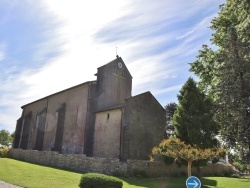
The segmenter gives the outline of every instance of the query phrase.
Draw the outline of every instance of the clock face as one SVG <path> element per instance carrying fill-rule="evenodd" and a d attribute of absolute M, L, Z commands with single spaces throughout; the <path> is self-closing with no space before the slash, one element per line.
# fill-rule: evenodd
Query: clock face
<path fill-rule="evenodd" d="M 118 67 L 121 68 L 122 68 L 122 63 L 120 62 L 118 62 Z"/>

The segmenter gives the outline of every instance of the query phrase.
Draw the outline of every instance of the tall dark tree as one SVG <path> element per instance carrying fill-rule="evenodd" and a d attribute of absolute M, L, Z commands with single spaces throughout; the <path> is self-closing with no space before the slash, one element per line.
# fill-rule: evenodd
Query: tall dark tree
<path fill-rule="evenodd" d="M 170 103 L 165 106 L 166 114 L 166 118 L 167 122 L 165 123 L 167 123 L 166 128 L 166 133 L 168 138 L 173 136 L 174 134 L 174 128 L 172 120 L 173 122 L 173 116 L 176 110 L 177 106 L 178 105 L 174 102 L 172 102 Z"/>
<path fill-rule="evenodd" d="M 219 128 L 216 122 L 214 121 L 213 104 L 210 98 L 207 98 L 205 94 L 198 88 L 196 82 L 190 77 L 182 87 L 178 96 L 179 105 L 178 105 L 173 117 L 173 124 L 175 128 L 175 133 L 177 138 L 178 138 L 186 144 L 190 145 L 193 147 L 204 150 L 204 149 L 216 147 L 218 146 L 218 142 L 216 138 Z M 205 160 L 200 160 L 194 161 L 193 165 L 197 167 L 198 177 L 200 174 L 200 167 L 207 165 L 207 159 L 203 159 Z M 181 164 L 185 164 L 185 161 L 181 160 L 180 161 Z"/>
<path fill-rule="evenodd" d="M 215 137 L 218 133 L 218 127 L 216 123 L 213 119 L 212 103 L 210 99 L 206 97 L 204 93 L 200 91 L 200 89 L 196 86 L 196 82 L 190 77 L 183 86 L 180 91 L 178 98 L 179 104 L 173 118 L 173 124 L 175 128 L 177 138 L 192 146 L 195 146 L 201 149 L 211 148 L 212 147 L 217 146 L 218 143 Z"/>
<path fill-rule="evenodd" d="M 199 51 L 196 62 L 190 63 L 191 69 L 200 79 L 199 84 L 204 91 L 211 96 L 216 103 L 217 115 L 216 119 L 221 127 L 221 134 L 223 141 L 233 147 L 240 145 L 242 149 L 242 158 L 247 157 L 247 152 L 250 156 L 250 112 L 250 57 L 250 21 L 249 17 L 250 7 L 250 0 L 227 0 L 225 4 L 220 6 L 220 11 L 217 17 L 213 19 L 211 28 L 214 32 L 211 39 L 212 43 L 218 47 L 214 50 L 206 45 L 203 45 L 203 49 Z"/>

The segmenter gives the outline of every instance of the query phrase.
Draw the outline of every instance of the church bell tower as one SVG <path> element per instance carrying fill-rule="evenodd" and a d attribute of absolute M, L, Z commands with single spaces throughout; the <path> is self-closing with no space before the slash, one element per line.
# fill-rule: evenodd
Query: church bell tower
<path fill-rule="evenodd" d="M 121 57 L 117 56 L 118 57 L 114 60 L 98 68 L 97 74 L 95 74 L 97 77 L 97 110 L 103 110 L 109 108 L 111 108 L 124 105 L 125 103 L 125 99 L 129 98 L 131 97 L 132 83 L 132 77 Z"/>

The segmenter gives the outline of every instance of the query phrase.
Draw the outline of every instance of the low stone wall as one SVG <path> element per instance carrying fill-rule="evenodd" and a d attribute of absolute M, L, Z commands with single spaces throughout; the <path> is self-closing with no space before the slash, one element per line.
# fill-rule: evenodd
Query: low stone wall
<path fill-rule="evenodd" d="M 84 173 L 89 172 L 95 172 L 107 174 L 112 174 L 117 171 L 120 172 L 126 173 L 127 171 L 127 164 L 125 163 L 120 162 L 119 159 L 97 158 L 90 157 L 86 157 L 86 155 L 82 154 L 59 154 L 58 152 L 46 151 L 29 150 L 15 149 L 11 149 L 8 156 L 11 158 L 24 161 L 53 167 L 70 170 Z"/>
<path fill-rule="evenodd" d="M 187 174 L 187 167 L 184 166 L 179 168 L 175 165 L 165 165 L 163 162 L 157 161 L 127 160 L 127 162 L 122 162 L 118 159 L 87 157 L 83 154 L 59 154 L 58 152 L 48 151 L 27 150 L 17 149 L 11 149 L 9 153 L 9 157 L 15 159 L 33 163 L 74 171 L 85 173 L 88 172 L 94 172 L 106 174 L 116 175 L 139 176 L 145 176 L 155 178 L 164 177 L 178 176 L 182 176 Z M 223 176 L 232 173 L 232 169 L 230 166 L 220 165 L 209 165 L 201 169 L 201 175 L 210 175 Z M 196 168 L 192 168 L 192 174 L 197 175 Z"/>
<path fill-rule="evenodd" d="M 172 165 L 166 165 L 162 162 L 158 161 L 148 161 L 132 160 L 128 160 L 127 163 L 127 173 L 130 175 L 136 174 L 137 172 L 139 173 L 140 171 L 145 173 L 148 177 L 156 178 L 163 177 L 161 178 L 168 177 L 174 177 L 187 176 L 187 166 L 185 166 L 179 167 L 174 164 Z M 200 171 L 200 175 L 205 176 L 229 176 L 227 175 L 233 174 L 233 170 L 230 165 L 209 164 L 207 166 L 201 167 Z M 197 176 L 197 168 L 193 167 L 192 170 L 192 175 Z"/>
<path fill-rule="evenodd" d="M 181 176 L 186 175 L 187 171 L 187 167 L 178 167 L 175 165 L 167 165 L 162 162 L 158 161 L 148 161 L 132 160 L 128 160 L 127 163 L 128 164 L 127 173 L 132 176 L 133 175 L 137 176 L 137 173 L 144 172 L 145 172 L 146 176 L 149 177 L 155 178 L 158 177 L 162 177 L 162 178 L 166 177 L 177 176 Z"/>

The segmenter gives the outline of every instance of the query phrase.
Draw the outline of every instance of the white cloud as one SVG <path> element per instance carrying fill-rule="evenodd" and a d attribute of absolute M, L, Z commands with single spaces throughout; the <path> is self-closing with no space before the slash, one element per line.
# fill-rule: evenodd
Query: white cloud
<path fill-rule="evenodd" d="M 95 32 L 110 24 L 116 20 L 128 14 L 133 14 L 137 16 L 132 21 L 130 25 L 126 25 L 131 19 L 124 22 L 124 25 L 119 25 L 119 27 L 132 27 L 133 24 L 145 25 L 149 29 L 143 28 L 143 31 L 151 32 L 159 27 L 150 26 L 150 22 L 155 22 L 155 20 L 161 20 L 165 21 L 178 15 L 177 10 L 183 13 L 175 19 L 186 19 L 187 15 L 193 14 L 199 10 L 203 9 L 207 2 L 203 2 L 203 6 L 192 6 L 199 1 L 194 1 L 190 3 L 184 3 L 181 1 L 157 1 L 160 3 L 146 3 L 143 9 L 138 9 L 141 2 L 137 4 L 127 1 L 119 2 L 110 0 L 104 2 L 92 1 L 87 4 L 82 1 L 65 2 L 57 1 L 45 1 L 48 8 L 56 17 L 61 19 L 62 23 L 59 27 L 55 29 L 58 42 L 63 44 L 59 48 L 62 53 L 44 66 L 34 72 L 30 71 L 26 72 L 27 78 L 24 79 L 28 87 L 25 92 L 25 96 L 37 96 L 38 98 L 61 90 L 86 81 L 96 79 L 93 75 L 96 71 L 96 68 L 115 58 L 115 47 L 118 46 L 118 53 L 125 57 L 130 56 L 128 60 L 132 58 L 140 53 L 144 54 L 142 58 L 132 62 L 126 62 L 134 78 L 133 83 L 134 93 L 142 92 L 145 90 L 156 90 L 155 84 L 159 86 L 163 78 L 173 77 L 174 73 L 178 70 L 174 65 L 164 61 L 172 59 L 180 54 L 184 55 L 192 53 L 195 50 L 188 45 L 199 37 L 202 33 L 204 27 L 207 23 L 210 17 L 207 17 L 195 26 L 188 32 L 179 37 L 175 34 L 167 31 L 168 35 L 151 36 L 149 41 L 145 41 L 144 37 L 133 41 L 128 38 L 120 38 L 119 44 L 115 42 L 97 43 L 92 37 Z M 185 39 L 180 45 L 169 48 L 162 54 L 148 56 L 153 47 L 158 47 L 156 45 L 171 42 L 172 38 Z M 48 50 L 45 43 L 44 49 Z M 139 31 L 130 31 L 137 33 Z M 163 5 L 166 9 L 161 8 Z M 159 28 L 163 27 L 160 24 Z"/>
<path fill-rule="evenodd" d="M 164 94 L 165 94 L 172 91 L 177 91 L 175 90 L 179 91 L 181 89 L 182 85 L 182 84 L 179 85 L 171 86 L 167 88 L 161 89 L 157 90 L 159 91 L 154 92 L 155 95 Z"/>
<path fill-rule="evenodd" d="M 5 108 L 4 112 L 0 115 L 0 122 L 10 130 L 14 131 L 15 123 L 21 114 L 21 106 L 32 101 L 75 85 L 94 79 L 98 67 L 114 59 L 116 54 L 116 47 L 118 47 L 118 54 L 122 57 L 133 77 L 133 94 L 138 94 L 142 92 L 149 91 L 158 96 L 170 93 L 179 89 L 183 81 L 176 81 L 183 75 L 183 67 L 186 67 L 190 57 L 198 49 L 205 39 L 204 29 L 208 23 L 211 16 L 209 13 L 198 21 L 193 18 L 199 11 L 206 12 L 216 1 L 205 0 L 201 1 L 197 0 L 188 1 L 178 0 L 174 1 L 166 0 L 159 0 L 153 1 L 147 0 L 141 1 L 123 0 L 119 1 L 113 0 L 102 1 L 94 0 L 88 2 L 80 0 L 65 1 L 57 0 L 45 0 L 43 6 L 46 11 L 38 14 L 46 14 L 43 21 L 44 25 L 48 21 L 55 24 L 50 26 L 48 30 L 43 30 L 44 35 L 49 36 L 47 41 L 42 41 L 31 47 L 33 50 L 30 55 L 34 65 L 38 62 L 43 62 L 39 68 L 28 68 L 18 73 L 12 74 L 18 68 L 12 65 L 6 73 L 7 76 L 1 85 L 0 92 L 0 108 Z M 189 22 L 191 17 L 194 23 L 187 24 L 187 28 L 179 24 Z M 0 48 L 0 59 L 5 56 L 5 50 Z M 47 55 L 51 51 L 55 51 L 59 53 L 51 57 Z"/>

